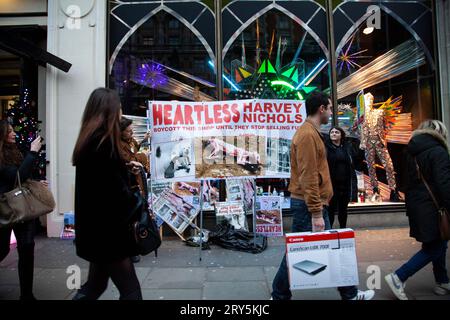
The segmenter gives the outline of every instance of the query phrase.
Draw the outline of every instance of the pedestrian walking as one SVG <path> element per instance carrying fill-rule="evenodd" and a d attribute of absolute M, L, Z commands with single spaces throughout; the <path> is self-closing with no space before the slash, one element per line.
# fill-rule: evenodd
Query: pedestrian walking
<path fill-rule="evenodd" d="M 97 300 L 106 289 L 110 278 L 119 290 L 121 300 L 142 300 L 142 295 L 140 286 L 131 257 L 136 255 L 128 223 L 129 217 L 137 201 L 129 185 L 129 178 L 126 160 L 122 158 L 120 151 L 121 145 L 121 134 L 119 124 L 122 114 L 120 100 L 116 92 L 106 88 L 98 88 L 93 91 L 88 100 L 82 119 L 80 132 L 74 149 L 72 161 L 76 168 L 75 187 L 75 242 L 77 255 L 89 262 L 89 272 L 87 281 L 72 299 L 77 300 Z"/>
<path fill-rule="evenodd" d="M 321 124 L 327 124 L 332 113 L 332 106 L 330 98 L 325 94 L 314 91 L 306 101 L 306 108 L 307 118 L 304 124 L 296 131 L 291 144 L 291 177 L 289 188 L 291 195 L 291 212 L 293 216 L 292 232 L 318 232 L 330 229 L 330 225 L 327 208 L 333 193 L 327 158 L 326 149 L 320 129 Z M 286 254 L 282 260 L 281 264 L 272 284 L 272 300 L 289 300 L 292 295 L 290 289 L 286 259 Z M 342 300 L 369 300 L 373 298 L 374 290 L 362 291 L 358 290 L 356 286 L 338 287 Z"/>
<path fill-rule="evenodd" d="M 148 194 L 146 194 L 147 186 L 146 188 L 147 180 L 146 175 L 148 174 L 150 169 L 148 157 L 144 154 L 139 152 L 140 145 L 133 136 L 134 134 L 132 126 L 132 120 L 127 118 L 122 117 L 120 121 L 121 139 L 121 148 L 120 150 L 122 157 L 126 162 L 131 163 L 136 166 L 142 168 L 142 170 L 136 171 L 136 175 L 132 178 L 130 187 L 138 187 L 140 190 L 144 199 L 148 200 Z M 132 262 L 136 263 L 140 261 L 140 256 L 136 255 L 131 257 Z M 149 133 L 146 134 L 143 141 L 145 141 L 149 138 Z"/>
<path fill-rule="evenodd" d="M 450 293 L 449 279 L 446 268 L 446 261 L 447 241 L 441 239 L 439 230 L 438 217 L 438 210 L 428 189 L 427 184 L 440 206 L 450 210 L 450 164 L 449 151 L 447 143 L 447 130 L 444 124 L 437 120 L 426 120 L 419 125 L 418 129 L 414 131 L 407 147 L 408 155 L 407 161 L 408 171 L 408 178 L 405 196 L 406 207 L 410 230 L 410 235 L 422 244 L 422 248 L 413 257 L 394 272 L 386 275 L 385 280 L 396 297 L 401 300 L 408 300 L 405 290 L 405 284 L 407 280 L 431 262 L 433 266 L 433 271 L 435 282 L 434 292 L 438 295 L 445 295 Z"/>
<path fill-rule="evenodd" d="M 37 166 L 37 161 L 38 153 L 42 146 L 42 138 L 39 136 L 31 143 L 30 150 L 24 157 L 16 144 L 16 135 L 11 125 L 5 120 L 0 120 L 0 193 L 4 193 L 13 190 L 15 186 L 18 172 L 22 182 L 32 177 L 32 172 Z M 36 224 L 35 220 L 20 222 L 14 225 L 0 228 L 0 262 L 8 255 L 10 248 L 10 243 L 11 233 L 13 230 L 17 241 L 17 249 L 19 258 L 18 263 L 18 270 L 20 286 L 20 300 L 36 300 L 33 294 L 34 260 L 34 250 L 35 244 L 34 240 Z M 42 179 L 41 183 L 48 188 L 48 182 Z"/>

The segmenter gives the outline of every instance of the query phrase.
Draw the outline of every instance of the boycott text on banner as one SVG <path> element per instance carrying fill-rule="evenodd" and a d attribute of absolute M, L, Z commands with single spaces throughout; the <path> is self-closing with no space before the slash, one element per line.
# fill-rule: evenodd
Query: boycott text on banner
<path fill-rule="evenodd" d="M 279 196 L 258 196 L 256 199 L 256 232 L 265 236 L 272 237 L 283 236 L 282 211 L 282 204 L 283 198 Z"/>
<path fill-rule="evenodd" d="M 336 287 L 358 285 L 359 281 L 355 245 L 355 235 L 353 229 L 340 229 L 314 233 L 310 232 L 296 233 L 290 233 L 286 234 L 286 247 L 290 286 L 291 290 Z"/>
<path fill-rule="evenodd" d="M 152 180 L 187 181 L 208 178 L 243 177 L 289 177 L 290 144 L 295 131 L 304 123 L 306 116 L 304 101 L 292 100 L 237 100 L 233 101 L 201 102 L 180 102 L 154 101 L 149 103 L 149 121 L 152 132 Z"/>
<path fill-rule="evenodd" d="M 219 224 L 221 220 L 225 220 L 237 230 L 247 230 L 248 232 L 248 227 L 246 222 L 244 204 L 243 200 L 237 200 L 239 201 L 216 202 L 215 207 L 216 215 Z"/>
<path fill-rule="evenodd" d="M 216 216 L 220 216 L 237 215 L 244 215 L 245 213 L 244 208 L 243 201 L 229 201 L 227 202 L 216 202 L 215 209 L 216 207 Z"/>

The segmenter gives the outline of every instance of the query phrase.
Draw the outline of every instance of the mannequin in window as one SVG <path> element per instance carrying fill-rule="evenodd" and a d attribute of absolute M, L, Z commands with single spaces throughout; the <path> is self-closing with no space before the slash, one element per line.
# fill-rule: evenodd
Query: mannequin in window
<path fill-rule="evenodd" d="M 361 132 L 361 141 L 360 148 L 365 151 L 365 155 L 367 163 L 369 175 L 373 191 L 372 201 L 378 201 L 381 199 L 378 187 L 378 183 L 375 166 L 376 156 L 377 155 L 385 169 L 388 184 L 391 191 L 390 196 L 390 201 L 400 201 L 399 195 L 397 190 L 395 174 L 393 164 L 387 148 L 386 135 L 386 129 L 385 109 L 375 109 L 373 106 L 374 98 L 371 93 L 364 94 L 365 108 L 365 114 Z"/>

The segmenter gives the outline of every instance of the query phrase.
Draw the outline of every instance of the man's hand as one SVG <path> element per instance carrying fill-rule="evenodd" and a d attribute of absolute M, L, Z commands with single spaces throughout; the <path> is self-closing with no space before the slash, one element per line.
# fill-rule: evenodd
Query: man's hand
<path fill-rule="evenodd" d="M 312 221 L 312 232 L 320 232 L 325 230 L 325 223 L 323 218 L 322 217 L 318 218 L 314 218 L 313 216 Z"/>
<path fill-rule="evenodd" d="M 133 174 L 136 175 L 140 174 L 140 168 L 144 167 L 143 166 L 142 164 L 136 161 L 130 161 L 127 165 L 130 169 Z"/>

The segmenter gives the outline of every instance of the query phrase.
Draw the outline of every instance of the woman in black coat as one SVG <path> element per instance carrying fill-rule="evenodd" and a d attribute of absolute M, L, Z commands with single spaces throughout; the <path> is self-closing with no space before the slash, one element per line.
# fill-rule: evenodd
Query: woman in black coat
<path fill-rule="evenodd" d="M 18 171 L 22 182 L 32 177 L 32 170 L 36 167 L 36 161 L 38 153 L 42 146 L 41 137 L 37 137 L 31 144 L 30 151 L 23 157 L 16 144 L 15 138 L 16 136 L 12 127 L 6 120 L 0 120 L 0 194 L 10 191 L 14 189 Z M 34 248 L 35 220 L 31 220 L 18 223 L 13 226 L 4 227 L 0 227 L 0 262 L 8 255 L 10 248 L 10 241 L 11 233 L 13 230 L 17 241 L 17 248 L 19 259 L 18 264 L 18 268 L 20 287 L 20 300 L 35 300 L 32 290 L 33 286 L 34 260 Z M 48 186 L 47 181 L 40 181 L 46 186 Z"/>
<path fill-rule="evenodd" d="M 355 192 L 357 190 L 356 181 L 356 174 L 353 165 L 352 155 L 350 146 L 346 141 L 345 131 L 339 127 L 332 127 L 329 132 L 329 140 L 326 141 L 327 157 L 333 189 L 333 196 L 330 202 L 329 209 L 330 226 L 333 227 L 335 213 L 338 212 L 338 217 L 340 228 L 346 228 L 347 220 L 347 210 L 349 202 L 356 197 Z"/>
<path fill-rule="evenodd" d="M 419 176 L 416 166 L 416 159 L 421 174 L 430 187 L 440 206 L 450 210 L 450 163 L 449 150 L 447 144 L 447 130 L 442 122 L 435 120 L 425 120 L 413 134 L 408 146 L 408 182 L 405 197 L 407 213 L 410 227 L 410 236 L 422 243 L 422 249 L 407 262 L 393 273 L 388 274 L 385 278 L 389 286 L 398 299 L 404 300 L 408 299 L 404 291 L 405 281 L 432 261 L 436 285 L 433 291 L 439 295 L 450 294 L 450 287 L 446 267 L 446 261 L 447 241 L 441 239 L 438 224 L 438 211 L 423 181 Z"/>
<path fill-rule="evenodd" d="M 129 230 L 129 217 L 137 200 L 129 186 L 127 163 L 120 155 L 120 133 L 119 122 L 122 114 L 119 97 L 115 91 L 104 88 L 98 88 L 91 93 L 84 112 L 79 136 L 73 154 L 73 163 L 76 168 L 75 195 L 75 241 L 77 255 L 90 262 L 88 279 L 73 299 L 78 300 L 84 299 L 89 300 L 96 299 L 105 291 L 110 277 L 120 292 L 120 299 L 142 299 L 140 285 L 130 258 L 135 255 L 131 234 Z"/>

